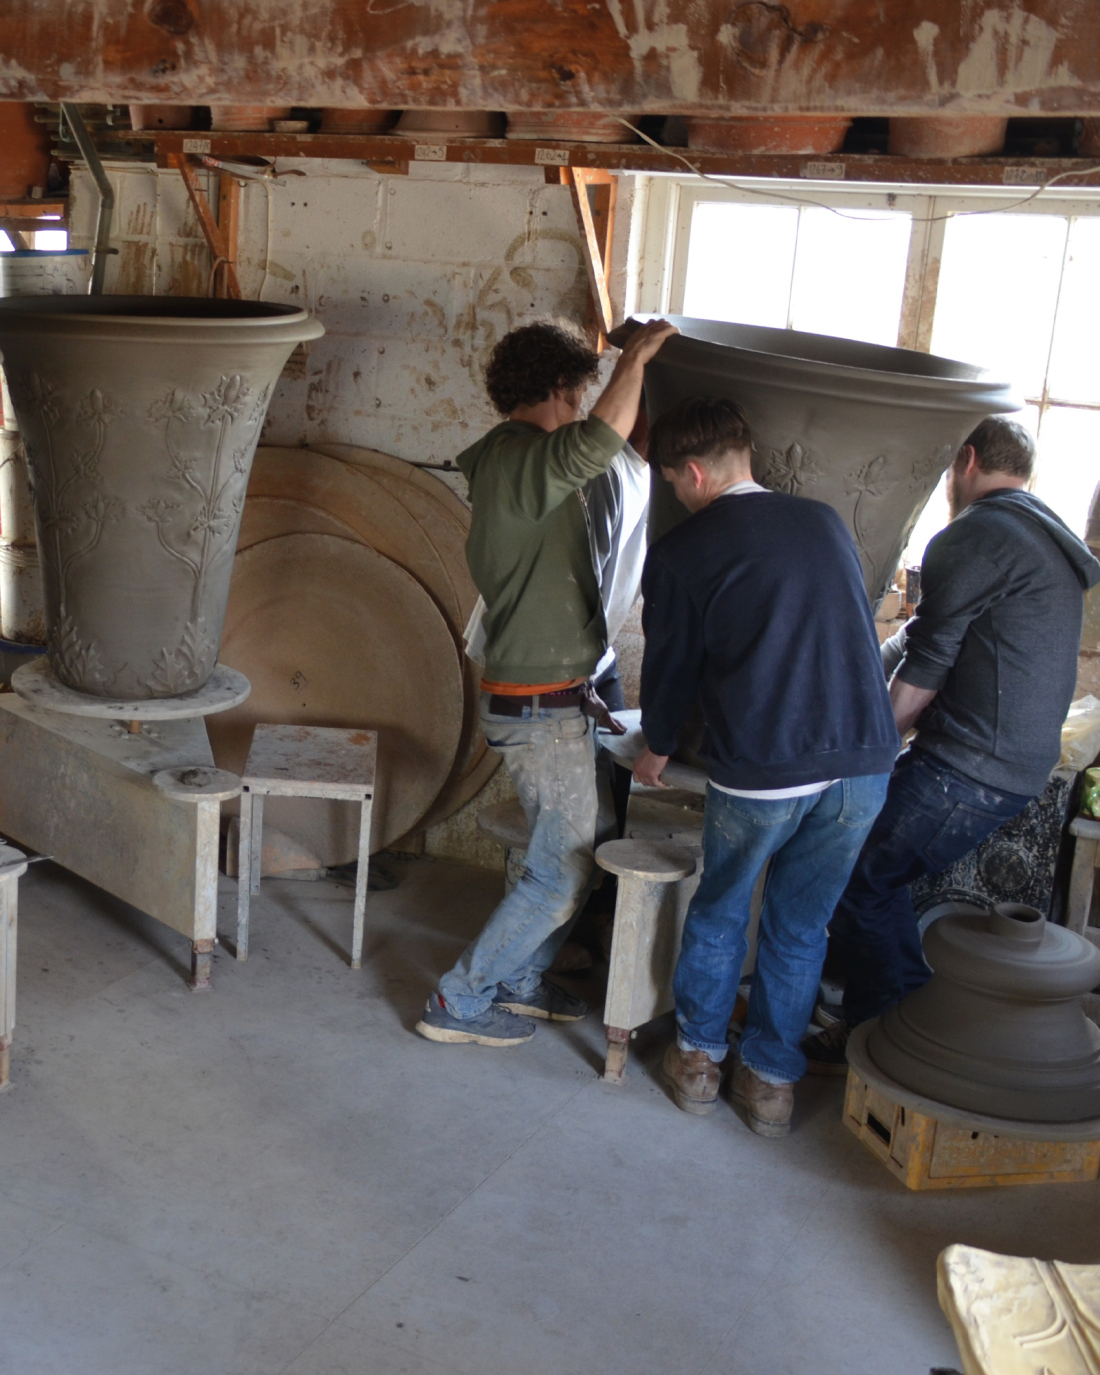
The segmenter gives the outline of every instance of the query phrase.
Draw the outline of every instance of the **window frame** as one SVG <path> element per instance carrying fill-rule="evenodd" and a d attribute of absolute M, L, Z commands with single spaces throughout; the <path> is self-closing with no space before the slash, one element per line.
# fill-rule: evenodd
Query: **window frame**
<path fill-rule="evenodd" d="M 652 174 L 646 179 L 643 241 L 639 252 L 635 309 L 658 314 L 682 314 L 692 219 L 696 205 L 703 202 L 788 205 L 794 200 L 842 209 L 899 210 L 913 216 L 896 346 L 929 352 L 938 293 L 940 263 L 948 214 L 999 209 L 1016 214 L 1057 214 L 1069 220 L 1054 312 L 1056 317 L 1075 218 L 1100 216 L 1100 190 L 1051 188 L 1023 205 L 1027 190 L 1018 186 L 969 188 L 878 183 L 840 186 L 834 182 L 740 178 L 736 184 L 681 176 Z M 1100 404 L 1051 398 L 1050 390 L 1050 357 L 1048 353 L 1041 394 L 1025 396 L 1026 404 L 1037 407 L 1039 431 L 1048 409 L 1100 410 Z"/>

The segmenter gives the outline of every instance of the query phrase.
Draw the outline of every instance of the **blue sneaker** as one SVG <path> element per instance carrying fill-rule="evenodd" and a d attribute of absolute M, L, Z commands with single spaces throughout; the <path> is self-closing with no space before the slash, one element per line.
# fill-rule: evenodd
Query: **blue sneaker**
<path fill-rule="evenodd" d="M 450 1013 L 438 992 L 434 990 L 429 996 L 424 1014 L 415 1029 L 419 1034 L 432 1041 L 451 1044 L 470 1043 L 492 1047 L 510 1047 L 529 1041 L 535 1036 L 536 1027 L 529 1018 L 516 1015 L 494 1003 L 478 1016 L 465 1019 L 456 1018 Z"/>
<path fill-rule="evenodd" d="M 500 985 L 493 1004 L 520 1016 L 565 1022 L 584 1020 L 589 1010 L 587 1003 L 554 983 L 543 978 L 536 990 L 530 995 L 518 995 Z"/>

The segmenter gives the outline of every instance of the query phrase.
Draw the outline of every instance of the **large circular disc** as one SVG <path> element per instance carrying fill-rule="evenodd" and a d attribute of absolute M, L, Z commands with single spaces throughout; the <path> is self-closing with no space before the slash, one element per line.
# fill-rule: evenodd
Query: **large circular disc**
<path fill-rule="evenodd" d="M 311 446 L 315 451 L 333 456 L 358 466 L 385 471 L 415 484 L 441 502 L 456 519 L 470 528 L 470 509 L 448 485 L 429 471 L 416 464 L 379 451 L 355 445 L 322 443 Z"/>
<path fill-rule="evenodd" d="M 253 693 L 246 706 L 210 723 L 211 743 L 218 766 L 243 773 L 253 727 L 259 723 L 371 728 L 379 731 L 378 785 L 374 803 L 371 849 L 375 851 L 415 829 L 451 773 L 461 732 L 463 712 L 462 680 L 452 635 L 438 607 L 412 576 L 367 546 L 330 535 L 301 533 L 265 540 L 237 554 L 222 643 L 223 659 L 249 675 Z M 358 809 L 354 804 L 274 797 L 265 802 L 265 820 L 312 852 L 324 864 L 346 863 L 357 856 Z"/>
<path fill-rule="evenodd" d="M 238 552 L 269 539 L 295 533 L 328 534 L 362 543 L 354 528 L 324 510 L 290 499 L 248 496 L 245 503 L 237 546 Z"/>
<path fill-rule="evenodd" d="M 392 495 L 379 486 L 368 471 L 362 471 L 338 459 L 311 450 L 262 447 L 257 450 L 247 492 L 245 511 L 254 498 L 273 498 L 297 502 L 326 512 L 353 529 L 355 536 L 411 574 L 435 599 L 451 625 L 455 642 L 459 644 L 464 624 L 461 606 L 441 558 L 412 514 Z"/>
<path fill-rule="evenodd" d="M 333 456 L 370 474 L 412 514 L 442 561 L 460 605 L 460 632 L 465 627 L 478 596 L 464 554 L 471 521 L 471 510 L 443 481 L 414 464 L 373 449 L 347 444 L 317 444 L 316 451 Z M 466 697 L 466 718 L 454 772 L 428 815 L 428 825 L 446 819 L 472 798 L 493 773 L 500 759 L 488 749 L 481 730 L 478 712 L 480 669 L 463 654 L 463 668 Z"/>
<path fill-rule="evenodd" d="M 465 529 L 437 502 L 419 493 L 414 484 L 399 480 L 386 470 L 356 465 L 309 450 L 269 447 L 258 449 L 245 504 L 239 548 L 247 548 L 263 539 L 297 532 L 329 533 L 362 540 L 406 569 L 433 595 L 447 619 L 461 661 L 464 683 L 463 727 L 452 775 L 432 809 L 429 824 L 450 815 L 477 791 L 477 779 L 487 777 L 484 762 L 487 749 L 478 715 L 480 672 L 463 652 L 462 634 L 477 596 L 464 561 Z M 430 536 L 442 526 L 449 542 L 449 565 Z M 397 460 L 388 460 L 406 470 L 412 466 Z M 446 492 L 444 485 L 429 478 L 431 485 Z"/>

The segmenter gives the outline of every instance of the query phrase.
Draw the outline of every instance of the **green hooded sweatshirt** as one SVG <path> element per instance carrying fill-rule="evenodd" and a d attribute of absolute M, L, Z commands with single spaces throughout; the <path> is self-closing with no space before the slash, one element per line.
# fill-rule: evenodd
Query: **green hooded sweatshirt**
<path fill-rule="evenodd" d="M 606 625 L 592 555 L 582 487 L 605 470 L 624 444 L 617 432 L 596 416 L 547 432 L 525 421 L 504 421 L 457 457 L 457 465 L 468 480 L 473 515 L 465 552 L 472 577 L 486 604 L 486 680 L 527 685 L 554 683 L 589 676 L 606 648 Z"/>

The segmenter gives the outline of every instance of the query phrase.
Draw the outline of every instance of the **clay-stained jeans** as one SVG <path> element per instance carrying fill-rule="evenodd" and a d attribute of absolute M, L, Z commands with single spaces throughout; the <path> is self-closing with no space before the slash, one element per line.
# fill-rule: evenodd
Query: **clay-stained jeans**
<path fill-rule="evenodd" d="M 594 724 L 577 708 L 540 709 L 534 717 L 526 707 L 524 718 L 489 714 L 486 694 L 482 694 L 481 721 L 488 743 L 501 754 L 526 814 L 531 837 L 522 876 L 493 913 L 482 932 L 440 982 L 439 990 L 451 1014 L 459 1018 L 475 1017 L 488 1007 L 499 987 L 521 996 L 533 992 L 565 939 L 591 883 L 598 808 L 594 750 Z"/>

